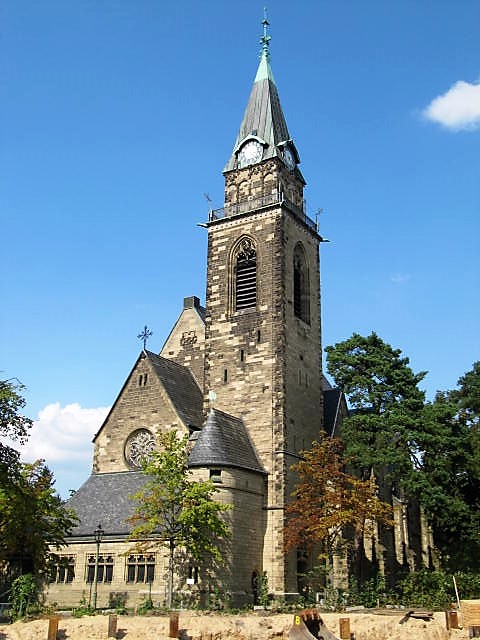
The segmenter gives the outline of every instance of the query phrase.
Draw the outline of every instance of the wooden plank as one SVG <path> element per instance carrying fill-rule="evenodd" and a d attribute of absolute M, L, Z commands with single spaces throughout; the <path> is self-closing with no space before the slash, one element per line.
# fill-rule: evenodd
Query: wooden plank
<path fill-rule="evenodd" d="M 55 616 L 51 616 L 49 619 L 49 624 L 48 629 L 47 640 L 56 640 L 57 638 L 58 629 L 59 617 Z"/>
<path fill-rule="evenodd" d="M 480 626 L 480 600 L 461 600 L 461 611 L 463 619 L 463 626 L 466 627 Z"/>
<path fill-rule="evenodd" d="M 109 614 L 108 631 L 108 638 L 116 638 L 117 636 L 117 615 L 115 614 Z"/>
<path fill-rule="evenodd" d="M 433 617 L 433 611 L 425 611 L 415 610 L 410 612 L 410 617 L 418 619 L 431 620 Z"/>
<path fill-rule="evenodd" d="M 403 617 L 399 622 L 399 624 L 403 624 L 409 620 L 410 618 L 421 619 L 428 621 L 433 619 L 433 611 L 413 610 L 409 610 Z"/>
<path fill-rule="evenodd" d="M 459 628 L 458 623 L 458 613 L 456 610 L 452 609 L 451 610 L 447 610 L 445 613 L 446 619 L 446 627 L 448 630 L 453 629 L 457 629 Z"/>
<path fill-rule="evenodd" d="M 350 619 L 348 618 L 340 618 L 339 621 L 340 634 L 340 638 L 343 640 L 350 640 L 351 635 L 350 632 Z"/>
<path fill-rule="evenodd" d="M 179 613 L 177 612 L 172 612 L 171 610 L 169 617 L 169 638 L 177 638 L 178 640 L 179 630 Z"/>

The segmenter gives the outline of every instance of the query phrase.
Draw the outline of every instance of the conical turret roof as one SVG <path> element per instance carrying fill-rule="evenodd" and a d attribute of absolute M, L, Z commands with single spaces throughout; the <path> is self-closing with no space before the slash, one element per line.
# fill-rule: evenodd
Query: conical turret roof
<path fill-rule="evenodd" d="M 211 409 L 203 429 L 197 433 L 195 445 L 189 456 L 189 467 L 230 467 L 244 469 L 264 474 L 266 473 L 258 457 L 253 444 L 242 420 L 216 409 Z"/>

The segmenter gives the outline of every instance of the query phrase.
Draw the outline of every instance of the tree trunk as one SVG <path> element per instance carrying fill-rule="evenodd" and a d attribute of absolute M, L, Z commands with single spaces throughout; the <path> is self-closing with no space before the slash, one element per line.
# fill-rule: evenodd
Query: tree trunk
<path fill-rule="evenodd" d="M 169 558 L 168 579 L 167 602 L 167 606 L 169 609 L 172 608 L 173 600 L 173 591 L 174 569 L 174 550 L 175 548 L 173 540 L 169 540 Z"/>
<path fill-rule="evenodd" d="M 356 524 L 354 528 L 351 558 L 352 566 L 352 573 L 358 581 L 359 585 L 362 585 L 367 578 L 365 574 L 365 546 L 364 541 L 365 519 L 363 516 L 361 522 Z"/>

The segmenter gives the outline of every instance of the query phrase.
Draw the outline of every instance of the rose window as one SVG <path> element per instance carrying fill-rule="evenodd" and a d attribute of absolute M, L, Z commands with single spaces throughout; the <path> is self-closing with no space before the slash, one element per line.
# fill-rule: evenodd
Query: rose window
<path fill-rule="evenodd" d="M 150 459 L 155 449 L 155 438 L 149 430 L 145 429 L 139 429 L 130 435 L 125 445 L 125 458 L 128 464 L 133 468 L 140 469 L 144 463 Z"/>

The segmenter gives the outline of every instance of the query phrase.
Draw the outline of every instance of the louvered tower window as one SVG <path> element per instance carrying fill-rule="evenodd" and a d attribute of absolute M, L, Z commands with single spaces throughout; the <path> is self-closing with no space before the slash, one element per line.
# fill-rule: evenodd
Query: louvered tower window
<path fill-rule="evenodd" d="M 235 311 L 256 307 L 257 289 L 257 269 L 256 252 L 251 240 L 245 238 L 241 243 L 236 257 L 235 272 Z"/>
<path fill-rule="evenodd" d="M 298 243 L 295 248 L 294 252 L 293 277 L 293 297 L 294 315 L 308 324 L 310 321 L 310 302 L 309 281 L 308 270 L 306 262 L 304 250 L 302 245 Z"/>

